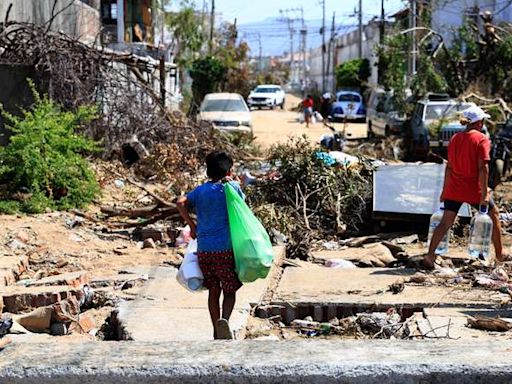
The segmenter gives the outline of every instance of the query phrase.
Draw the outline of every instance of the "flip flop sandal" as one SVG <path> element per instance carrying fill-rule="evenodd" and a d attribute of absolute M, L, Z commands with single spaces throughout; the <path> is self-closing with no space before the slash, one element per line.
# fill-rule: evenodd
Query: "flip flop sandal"
<path fill-rule="evenodd" d="M 217 334 L 217 339 L 226 340 L 233 340 L 233 335 L 230 329 L 229 324 L 227 320 L 222 318 L 217 320 L 216 324 Z"/>

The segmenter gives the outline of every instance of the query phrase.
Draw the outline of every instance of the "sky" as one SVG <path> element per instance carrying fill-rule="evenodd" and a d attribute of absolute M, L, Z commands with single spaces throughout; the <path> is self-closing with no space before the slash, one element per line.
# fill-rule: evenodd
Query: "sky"
<path fill-rule="evenodd" d="M 308 39 L 307 44 L 309 48 L 315 48 L 321 45 L 320 28 L 322 24 L 322 9 L 321 0 L 215 0 L 217 18 L 216 24 L 225 21 L 233 22 L 236 18 L 239 31 L 239 37 L 248 42 L 251 50 L 251 55 L 255 56 L 259 55 L 259 44 L 261 38 L 262 52 L 263 56 L 276 56 L 290 50 L 290 44 L 288 26 L 281 18 L 288 9 L 288 17 L 297 18 L 302 14 L 297 9 L 303 9 L 308 31 Z M 336 13 L 335 23 L 338 35 L 351 30 L 358 24 L 356 12 L 359 5 L 359 0 L 325 0 L 327 36 L 330 35 L 333 13 Z M 381 0 L 363 0 L 363 21 L 367 22 L 375 17 L 380 17 L 381 9 Z M 384 0 L 384 7 L 386 16 L 391 15 L 404 7 L 405 0 Z M 200 9 L 205 5 L 209 8 L 212 0 L 195 0 L 196 7 Z M 295 37 L 295 49 L 299 46 L 299 36 L 298 31 Z M 300 23 L 295 25 L 299 30 Z"/>
<path fill-rule="evenodd" d="M 269 18 L 276 18 L 280 16 L 279 9 L 283 10 L 303 7 L 306 19 L 322 19 L 322 8 L 320 0 L 215 0 L 217 11 L 222 13 L 224 19 L 232 21 L 235 17 L 240 24 L 250 23 L 262 21 Z M 326 4 L 326 12 L 327 18 L 331 18 L 333 12 L 336 12 L 340 21 L 350 22 L 351 18 L 353 22 L 357 19 L 348 17 L 358 8 L 359 0 L 325 0 Z M 381 0 L 363 0 L 363 18 L 368 20 L 375 16 L 380 15 Z M 402 8 L 404 0 L 385 0 L 384 4 L 385 8 L 385 13 L 389 14 Z M 197 0 L 199 6 L 202 1 Z"/>

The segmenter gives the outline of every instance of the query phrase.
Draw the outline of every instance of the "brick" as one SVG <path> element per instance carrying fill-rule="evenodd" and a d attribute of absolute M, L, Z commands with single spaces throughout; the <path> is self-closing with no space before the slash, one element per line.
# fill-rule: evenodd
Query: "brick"
<path fill-rule="evenodd" d="M 0 287 L 6 286 L 14 284 L 19 276 L 28 269 L 29 265 L 29 260 L 28 256 L 0 256 Z"/>
<path fill-rule="evenodd" d="M 13 313 L 17 313 L 34 309 L 39 307 L 51 305 L 65 299 L 73 296 L 80 300 L 83 295 L 83 290 L 67 286 L 59 286 L 51 287 L 43 286 L 41 287 L 12 287 L 0 288 L 0 296 L 3 296 L 4 306 L 5 311 Z"/>
<path fill-rule="evenodd" d="M 79 288 L 86 284 L 88 284 L 90 280 L 90 277 L 87 271 L 80 271 L 76 272 L 72 272 L 56 275 L 46 277 L 39 280 L 28 283 L 27 286 L 52 286 L 67 285 L 75 288 Z"/>

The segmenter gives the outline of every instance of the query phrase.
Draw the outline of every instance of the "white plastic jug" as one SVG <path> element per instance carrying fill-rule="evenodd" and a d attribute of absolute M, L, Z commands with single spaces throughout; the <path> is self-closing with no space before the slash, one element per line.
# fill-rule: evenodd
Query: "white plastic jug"
<path fill-rule="evenodd" d="M 186 251 L 185 256 L 182 263 L 176 276 L 177 281 L 184 287 L 189 291 L 196 292 L 204 289 L 203 284 L 204 277 L 200 268 L 197 253 L 197 240 L 192 240 L 189 244 Z"/>

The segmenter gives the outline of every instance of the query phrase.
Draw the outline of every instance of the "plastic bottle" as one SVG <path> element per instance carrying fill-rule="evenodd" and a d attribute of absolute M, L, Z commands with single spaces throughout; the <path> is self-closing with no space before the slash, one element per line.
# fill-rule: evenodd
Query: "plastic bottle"
<path fill-rule="evenodd" d="M 434 231 L 441 221 L 443 217 L 444 211 L 444 205 L 440 205 L 442 206 L 431 216 L 429 228 L 428 239 L 428 247 L 430 244 Z M 435 251 L 435 253 L 440 255 L 448 253 L 449 243 L 450 231 L 449 229 L 440 242 Z"/>
<path fill-rule="evenodd" d="M 203 283 L 203 280 L 199 278 L 195 277 L 193 277 L 187 280 L 187 284 L 190 290 L 195 291 L 201 288 Z"/>
<path fill-rule="evenodd" d="M 488 210 L 486 206 L 481 206 L 478 214 L 474 216 L 471 222 L 470 234 L 468 250 L 469 255 L 480 260 L 487 261 L 489 255 L 493 224 L 491 219 L 488 214 Z"/>

